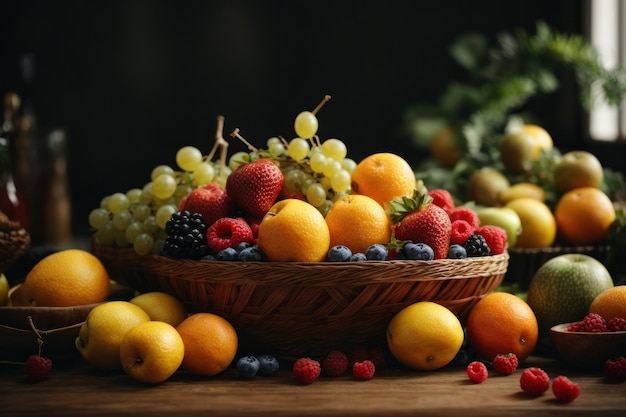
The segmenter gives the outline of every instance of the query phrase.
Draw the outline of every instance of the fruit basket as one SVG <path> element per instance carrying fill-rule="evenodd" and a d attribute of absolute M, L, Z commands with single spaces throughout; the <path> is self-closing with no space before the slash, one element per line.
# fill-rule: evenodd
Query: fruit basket
<path fill-rule="evenodd" d="M 584 254 L 593 257 L 601 262 L 605 261 L 609 250 L 608 246 L 554 246 L 543 248 L 513 248 L 509 249 L 509 266 L 504 279 L 505 282 L 519 284 L 520 288 L 527 289 L 535 273 L 546 261 L 562 254 L 575 253 Z"/>
<path fill-rule="evenodd" d="M 463 322 L 477 301 L 500 285 L 506 272 L 509 258 L 508 254 L 452 260 L 445 259 L 433 261 L 374 261 L 341 263 L 253 262 L 200 261 L 177 259 L 155 255 L 138 255 L 130 249 L 93 245 L 93 251 L 102 261 L 113 279 L 130 286 L 141 292 L 159 290 L 175 295 L 192 311 L 208 311 L 222 316 L 231 322 L 238 331 L 242 348 L 248 346 L 256 352 L 266 351 L 281 357 L 322 356 L 330 350 L 355 344 L 384 343 L 386 326 L 392 317 L 403 308 L 417 301 L 432 301 L 447 306 Z"/>

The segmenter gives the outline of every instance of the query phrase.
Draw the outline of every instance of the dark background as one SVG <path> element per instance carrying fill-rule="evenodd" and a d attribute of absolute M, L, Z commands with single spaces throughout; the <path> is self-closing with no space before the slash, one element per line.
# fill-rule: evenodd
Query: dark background
<path fill-rule="evenodd" d="M 74 234 L 88 234 L 87 215 L 105 195 L 144 185 L 154 165 L 173 164 L 176 150 L 185 145 L 197 145 L 207 154 L 213 142 L 217 114 L 226 116 L 226 134 L 238 126 L 243 136 L 260 147 L 270 135 L 293 136 L 293 118 L 302 110 L 312 110 L 326 93 L 333 97 L 319 114 L 321 138 L 338 137 L 347 143 L 350 157 L 357 160 L 373 152 L 393 151 L 416 163 L 423 157 L 400 132 L 402 111 L 415 102 L 434 102 L 448 83 L 462 74 L 448 54 L 448 47 L 460 34 L 479 31 L 493 38 L 498 33 L 522 28 L 534 33 L 536 22 L 541 19 L 560 32 L 583 33 L 585 28 L 584 2 L 570 0 L 484 1 L 371 1 L 365 2 L 315 0 L 253 1 L 221 0 L 209 1 L 48 1 L 24 0 L 1 3 L 0 93 L 22 88 L 16 67 L 19 55 L 32 52 L 38 61 L 36 74 L 30 94 L 41 127 L 63 126 L 68 132 L 68 151 Z M 578 104 L 575 86 L 566 83 L 556 94 L 529 103 L 560 149 L 591 147 L 583 135 L 584 116 Z M 236 142 L 231 142 L 230 153 L 244 148 Z M 617 165 L 608 151 L 604 164 Z"/>

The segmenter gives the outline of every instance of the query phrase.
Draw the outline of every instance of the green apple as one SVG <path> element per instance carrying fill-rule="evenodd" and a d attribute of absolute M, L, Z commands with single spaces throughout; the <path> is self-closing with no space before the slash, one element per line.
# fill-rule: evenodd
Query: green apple
<path fill-rule="evenodd" d="M 477 214 L 481 225 L 494 225 L 503 228 L 507 234 L 508 247 L 511 248 L 515 246 L 517 240 L 517 236 L 520 234 L 522 225 L 520 217 L 513 209 L 506 207 L 488 207 L 477 210 Z"/>

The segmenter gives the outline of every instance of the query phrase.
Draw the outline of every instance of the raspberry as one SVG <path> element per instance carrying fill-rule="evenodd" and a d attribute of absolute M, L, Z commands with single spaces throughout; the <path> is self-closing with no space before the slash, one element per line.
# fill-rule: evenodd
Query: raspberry
<path fill-rule="evenodd" d="M 540 368 L 535 367 L 531 367 L 524 370 L 521 375 L 520 380 L 520 386 L 523 391 L 529 394 L 534 395 L 541 395 L 549 389 L 550 385 L 550 379 L 546 372 Z"/>
<path fill-rule="evenodd" d="M 557 399 L 561 402 L 570 402 L 577 398 L 580 393 L 580 389 L 579 385 L 573 382 L 564 376 L 558 376 L 553 380 L 552 385 L 552 389 L 553 393 Z"/>
<path fill-rule="evenodd" d="M 369 354 L 366 348 L 361 346 L 356 346 L 352 348 L 347 352 L 348 360 L 348 367 L 352 367 L 354 363 L 358 362 L 362 362 L 370 359 Z"/>
<path fill-rule="evenodd" d="M 27 358 L 25 365 L 25 369 L 29 380 L 33 382 L 39 382 L 45 380 L 52 367 L 52 363 L 51 359 L 47 358 L 37 355 L 32 355 Z"/>
<path fill-rule="evenodd" d="M 626 357 L 620 356 L 613 359 L 609 359 L 605 361 L 604 368 L 605 373 L 608 378 L 615 379 L 626 379 Z"/>
<path fill-rule="evenodd" d="M 324 359 L 322 363 L 322 366 L 326 374 L 333 377 L 343 375 L 347 371 L 348 367 L 348 357 L 344 352 L 335 350 L 330 352 Z"/>
<path fill-rule="evenodd" d="M 433 198 L 432 204 L 436 205 L 443 209 L 449 215 L 455 209 L 455 204 L 452 196 L 450 192 L 444 189 L 434 189 L 427 192 L 428 195 Z"/>
<path fill-rule="evenodd" d="M 381 370 L 387 368 L 387 361 L 385 353 L 380 347 L 374 347 L 368 350 L 369 360 L 373 363 L 376 369 Z"/>
<path fill-rule="evenodd" d="M 492 363 L 493 368 L 497 373 L 505 375 L 511 375 L 517 368 L 518 364 L 518 360 L 517 356 L 513 353 L 507 354 L 500 354 L 495 357 Z"/>
<path fill-rule="evenodd" d="M 466 372 L 468 376 L 471 381 L 477 383 L 481 383 L 485 381 L 488 376 L 488 372 L 487 368 L 483 362 L 477 361 L 473 361 L 466 367 Z"/>
<path fill-rule="evenodd" d="M 507 244 L 507 236 L 506 231 L 502 228 L 498 226 L 490 225 L 480 226 L 477 230 L 476 228 L 476 233 L 484 237 L 490 249 L 490 253 L 493 255 L 501 254 L 506 250 Z"/>
<path fill-rule="evenodd" d="M 467 221 L 458 219 L 452 222 L 451 226 L 450 245 L 454 244 L 463 245 L 467 240 L 474 232 L 475 229 L 470 225 Z"/>
<path fill-rule="evenodd" d="M 310 358 L 300 358 L 294 363 L 293 370 L 293 374 L 297 381 L 303 384 L 310 384 L 314 382 L 320 375 L 321 371 L 321 367 L 319 362 Z"/>
<path fill-rule="evenodd" d="M 233 248 L 242 242 L 246 242 L 251 243 L 253 240 L 253 234 L 252 230 L 246 221 L 242 218 L 232 218 L 226 217 L 218 219 L 212 226 L 211 224 L 206 233 L 207 242 L 209 246 L 213 251 L 218 252 L 229 247 Z"/>
<path fill-rule="evenodd" d="M 490 249 L 484 237 L 481 235 L 474 233 L 468 238 L 464 244 L 468 257 L 475 257 L 486 256 L 490 254 Z"/>
<path fill-rule="evenodd" d="M 607 324 L 603 317 L 596 313 L 590 313 L 585 316 L 581 322 L 577 322 L 575 326 L 572 327 L 576 330 L 571 330 L 569 331 L 588 332 L 599 333 L 607 331 Z"/>
<path fill-rule="evenodd" d="M 480 221 L 477 214 L 474 210 L 469 207 L 465 206 L 459 206 L 454 208 L 454 210 L 449 214 L 451 222 L 458 220 L 465 220 L 472 228 L 477 229 L 480 225 Z"/>
<path fill-rule="evenodd" d="M 353 375 L 356 379 L 364 381 L 367 380 L 372 379 L 375 373 L 375 365 L 370 360 L 366 360 L 361 362 L 357 362 L 353 364 L 352 371 Z"/>
<path fill-rule="evenodd" d="M 606 327 L 607 331 L 626 331 L 626 319 L 624 318 L 618 317 L 614 317 L 608 321 Z"/>

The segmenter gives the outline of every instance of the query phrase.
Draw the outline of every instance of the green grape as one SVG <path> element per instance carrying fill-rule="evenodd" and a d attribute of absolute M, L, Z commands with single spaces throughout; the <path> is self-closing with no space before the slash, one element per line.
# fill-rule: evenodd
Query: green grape
<path fill-rule="evenodd" d="M 170 219 L 171 215 L 178 211 L 178 207 L 172 204 L 168 204 L 162 206 L 157 209 L 155 215 L 155 219 L 157 224 L 161 229 L 165 229 L 167 221 Z"/>
<path fill-rule="evenodd" d="M 348 194 L 348 192 L 344 191 L 340 191 L 342 192 L 333 192 L 332 195 L 327 195 L 328 199 L 333 202 L 337 201 L 339 199 L 344 196 Z"/>
<path fill-rule="evenodd" d="M 331 200 L 326 199 L 321 205 L 317 207 L 320 212 L 325 217 L 328 212 L 333 203 Z"/>
<path fill-rule="evenodd" d="M 110 212 L 114 214 L 122 210 L 127 209 L 130 205 L 130 201 L 126 195 L 126 194 L 117 192 L 111 195 L 107 201 L 107 205 Z"/>
<path fill-rule="evenodd" d="M 173 176 L 175 175 L 174 171 L 170 166 L 166 165 L 158 165 L 152 170 L 150 179 L 153 181 L 159 176 L 163 174 L 167 174 Z"/>
<path fill-rule="evenodd" d="M 282 142 L 278 142 L 271 145 L 268 149 L 268 151 L 271 156 L 276 158 L 282 156 L 285 152 L 286 150 L 284 145 Z"/>
<path fill-rule="evenodd" d="M 105 225 L 109 221 L 110 217 L 110 213 L 108 210 L 101 208 L 96 208 L 91 211 L 89 215 L 89 223 L 91 227 L 95 229 L 99 229 Z"/>
<path fill-rule="evenodd" d="M 322 173 L 324 170 L 326 166 L 327 160 L 326 156 L 322 153 L 320 152 L 314 152 L 310 157 L 310 166 L 314 173 Z"/>
<path fill-rule="evenodd" d="M 164 200 L 170 198 L 174 193 L 176 189 L 177 185 L 176 181 L 174 177 L 168 174 L 161 174 L 153 181 L 152 186 L 152 193 L 156 198 Z"/>
<path fill-rule="evenodd" d="M 143 232 L 143 222 L 135 219 L 131 221 L 131 222 L 126 229 L 125 234 L 126 238 L 128 242 L 133 243 L 135 239 L 139 234 Z"/>
<path fill-rule="evenodd" d="M 110 198 L 110 196 L 106 196 L 102 198 L 100 202 L 99 208 L 102 208 L 108 211 L 109 211 L 108 202 Z"/>
<path fill-rule="evenodd" d="M 203 162 L 195 166 L 193 173 L 193 177 L 196 185 L 200 186 L 205 185 L 209 183 L 214 180 L 215 174 L 215 169 L 211 162 Z"/>
<path fill-rule="evenodd" d="M 133 218 L 133 216 L 128 209 L 123 209 L 113 215 L 112 221 L 114 226 L 117 230 L 125 230 L 128 226 Z"/>
<path fill-rule="evenodd" d="M 139 201 L 141 204 L 151 204 L 153 200 L 152 187 L 152 182 L 147 182 L 142 189 L 142 193 L 140 198 Z"/>
<path fill-rule="evenodd" d="M 282 141 L 277 137 L 271 137 L 266 141 L 266 145 L 268 149 L 272 147 L 272 146 L 280 143 L 281 145 L 282 143 Z"/>
<path fill-rule="evenodd" d="M 309 142 L 307 140 L 300 138 L 294 138 L 289 142 L 287 150 L 290 157 L 298 161 L 302 160 L 307 157 L 310 150 Z"/>
<path fill-rule="evenodd" d="M 323 154 L 327 156 L 334 159 L 338 161 L 342 160 L 346 157 L 347 153 L 347 147 L 343 142 L 338 139 L 329 139 L 323 142 L 321 146 Z"/>
<path fill-rule="evenodd" d="M 302 111 L 295 119 L 294 124 L 294 128 L 297 135 L 302 138 L 312 138 L 317 133 L 318 127 L 318 119 L 312 112 L 308 111 Z"/>
<path fill-rule="evenodd" d="M 326 177 L 331 178 L 334 174 L 342 169 L 341 166 L 340 162 L 331 158 L 329 159 L 328 159 L 323 171 L 323 175 Z"/>
<path fill-rule="evenodd" d="M 193 191 L 194 187 L 188 184 L 179 184 L 176 189 L 176 190 L 172 196 L 176 205 L 179 206 L 182 199 L 188 195 Z"/>
<path fill-rule="evenodd" d="M 352 173 L 357 165 L 357 164 L 353 159 L 349 158 L 345 158 L 340 162 L 343 169 L 350 173 Z"/>
<path fill-rule="evenodd" d="M 305 195 L 310 185 L 317 182 L 316 179 L 310 176 L 305 176 L 301 186 L 300 191 Z"/>
<path fill-rule="evenodd" d="M 153 243 L 152 253 L 157 254 L 162 254 L 163 247 L 165 242 L 165 238 L 163 238 L 159 237 L 159 238 L 154 239 L 154 245 Z"/>
<path fill-rule="evenodd" d="M 251 161 L 251 158 L 249 153 L 242 151 L 234 153 L 229 159 L 228 166 L 231 170 L 234 170 L 241 165 L 242 165 Z"/>
<path fill-rule="evenodd" d="M 105 246 L 112 246 L 115 242 L 115 229 L 112 223 L 112 221 L 108 221 L 108 222 L 98 229 L 94 234 L 94 238 L 98 244 Z"/>
<path fill-rule="evenodd" d="M 319 180 L 320 184 L 324 187 L 325 190 L 329 190 L 332 189 L 331 180 L 329 177 L 321 177 Z"/>
<path fill-rule="evenodd" d="M 126 247 L 130 245 L 130 243 L 127 239 L 125 234 L 125 230 L 121 230 L 117 229 L 114 232 L 114 238 L 115 244 L 119 247 Z"/>
<path fill-rule="evenodd" d="M 177 151 L 176 158 L 176 163 L 182 170 L 187 171 L 193 171 L 196 165 L 202 162 L 203 155 L 199 149 L 193 146 L 184 146 Z"/>
<path fill-rule="evenodd" d="M 326 200 L 326 191 L 322 185 L 318 183 L 313 183 L 307 188 L 306 193 L 306 197 L 309 203 L 316 207 L 321 206 Z"/>
<path fill-rule="evenodd" d="M 138 203 L 141 197 L 142 190 L 138 188 L 134 188 L 127 191 L 126 194 L 131 204 Z"/>
<path fill-rule="evenodd" d="M 301 189 L 303 183 L 307 175 L 302 171 L 298 169 L 291 169 L 284 174 L 286 188 L 291 192 L 295 192 Z"/>
<path fill-rule="evenodd" d="M 347 192 L 351 185 L 351 174 L 344 169 L 340 169 L 332 175 L 331 180 L 331 186 L 334 191 L 339 192 Z"/>
<path fill-rule="evenodd" d="M 130 207 L 130 210 L 132 214 L 134 219 L 137 220 L 142 221 L 150 215 L 152 211 L 149 205 L 140 203 L 138 203 Z"/>
<path fill-rule="evenodd" d="M 152 252 L 154 242 L 154 238 L 150 234 L 146 233 L 140 233 L 135 239 L 133 243 L 133 247 L 135 251 L 138 255 L 146 255 Z"/>

